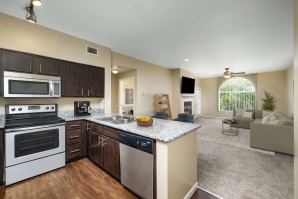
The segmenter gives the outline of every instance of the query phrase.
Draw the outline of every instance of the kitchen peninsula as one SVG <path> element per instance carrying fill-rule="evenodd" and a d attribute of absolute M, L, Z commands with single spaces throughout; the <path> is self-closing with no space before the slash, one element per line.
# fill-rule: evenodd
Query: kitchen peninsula
<path fill-rule="evenodd" d="M 135 122 L 120 124 L 115 124 L 108 122 L 102 121 L 101 118 L 111 116 L 106 114 L 101 114 L 103 115 L 78 117 L 71 115 L 59 115 L 67 121 L 78 121 L 85 120 L 92 123 L 97 124 L 138 135 L 155 140 L 155 168 L 156 176 L 155 183 L 156 191 L 155 195 L 157 199 L 179 199 L 183 198 L 189 193 L 191 197 L 192 191 L 196 190 L 197 180 L 197 136 L 196 129 L 200 127 L 200 125 L 166 120 L 154 119 L 153 125 L 149 127 L 140 127 Z"/>

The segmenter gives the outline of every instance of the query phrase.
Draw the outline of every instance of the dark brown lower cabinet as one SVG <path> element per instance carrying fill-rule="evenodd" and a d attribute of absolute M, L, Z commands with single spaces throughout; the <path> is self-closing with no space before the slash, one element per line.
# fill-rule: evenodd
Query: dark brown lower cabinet
<path fill-rule="evenodd" d="M 103 144 L 103 168 L 107 171 L 113 176 L 117 179 L 120 179 L 120 158 L 119 143 L 118 141 L 105 136 L 102 136 Z"/>
<path fill-rule="evenodd" d="M 4 185 L 3 184 L 3 180 L 4 166 L 4 152 L 3 148 L 4 146 L 4 142 L 3 137 L 4 139 L 3 131 L 4 133 L 3 129 L 0 129 L 0 186 Z"/>
<path fill-rule="evenodd" d="M 68 161 L 84 157 L 86 154 L 86 122 L 84 121 L 72 121 L 70 122 L 66 122 L 66 160 Z"/>
<path fill-rule="evenodd" d="M 89 158 L 93 161 L 98 165 L 102 167 L 103 167 L 103 149 L 101 143 L 101 135 L 99 133 L 92 131 L 90 133 L 90 154 Z"/>
<path fill-rule="evenodd" d="M 119 142 L 114 138 L 116 138 L 114 134 L 109 133 L 109 135 L 103 135 L 107 132 L 107 127 L 103 127 L 102 125 L 91 123 L 90 127 L 87 133 L 87 155 L 89 159 L 90 159 L 99 166 L 106 170 L 106 171 L 114 177 L 119 180 L 120 178 L 120 157 Z M 115 129 L 108 128 L 109 131 L 110 132 Z M 110 135 L 114 135 L 112 137 L 108 136 Z"/>

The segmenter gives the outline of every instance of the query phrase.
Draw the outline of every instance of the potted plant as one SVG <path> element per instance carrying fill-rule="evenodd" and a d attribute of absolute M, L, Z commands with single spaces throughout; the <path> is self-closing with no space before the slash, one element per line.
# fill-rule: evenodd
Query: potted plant
<path fill-rule="evenodd" d="M 274 95 L 273 95 L 269 92 L 265 90 L 264 93 L 265 97 L 263 100 L 262 98 L 263 104 L 262 106 L 263 110 L 274 111 L 276 108 L 276 100 Z"/>

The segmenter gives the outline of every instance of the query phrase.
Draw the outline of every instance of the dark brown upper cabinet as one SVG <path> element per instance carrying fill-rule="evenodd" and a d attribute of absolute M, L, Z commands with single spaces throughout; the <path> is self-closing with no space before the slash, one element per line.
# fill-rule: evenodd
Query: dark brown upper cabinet
<path fill-rule="evenodd" d="M 28 73 L 40 74 L 45 75 L 60 76 L 60 61 L 58 60 L 40 56 L 36 56 L 36 55 L 19 52 L 6 50 L 3 50 L 2 57 L 2 62 L 3 70 Z"/>
<path fill-rule="evenodd" d="M 87 95 L 86 84 L 86 68 L 84 65 L 70 62 L 63 62 L 61 65 L 61 97 L 83 97 Z"/>
<path fill-rule="evenodd" d="M 60 76 L 60 65 L 61 61 L 54 59 L 43 57 L 34 57 L 33 66 L 33 73 L 38 74 L 49 75 L 56 76 Z"/>
<path fill-rule="evenodd" d="M 3 50 L 2 55 L 2 62 L 3 70 L 14 71 L 19 72 L 32 73 L 33 71 L 33 55 L 19 52 Z"/>
<path fill-rule="evenodd" d="M 104 68 L 91 66 L 80 64 L 69 62 L 65 62 L 61 64 L 61 75 L 62 97 L 104 97 Z"/>
<path fill-rule="evenodd" d="M 104 84 L 105 72 L 104 68 L 89 66 L 87 66 L 86 71 L 86 80 L 87 96 L 90 97 L 104 97 Z"/>

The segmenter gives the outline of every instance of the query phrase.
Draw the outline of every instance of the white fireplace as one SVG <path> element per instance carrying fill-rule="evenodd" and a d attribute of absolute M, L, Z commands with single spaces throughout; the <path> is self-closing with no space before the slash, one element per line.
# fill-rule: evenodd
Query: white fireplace
<path fill-rule="evenodd" d="M 194 98 L 192 97 L 181 97 L 181 100 L 180 113 L 183 113 L 194 114 Z"/>

